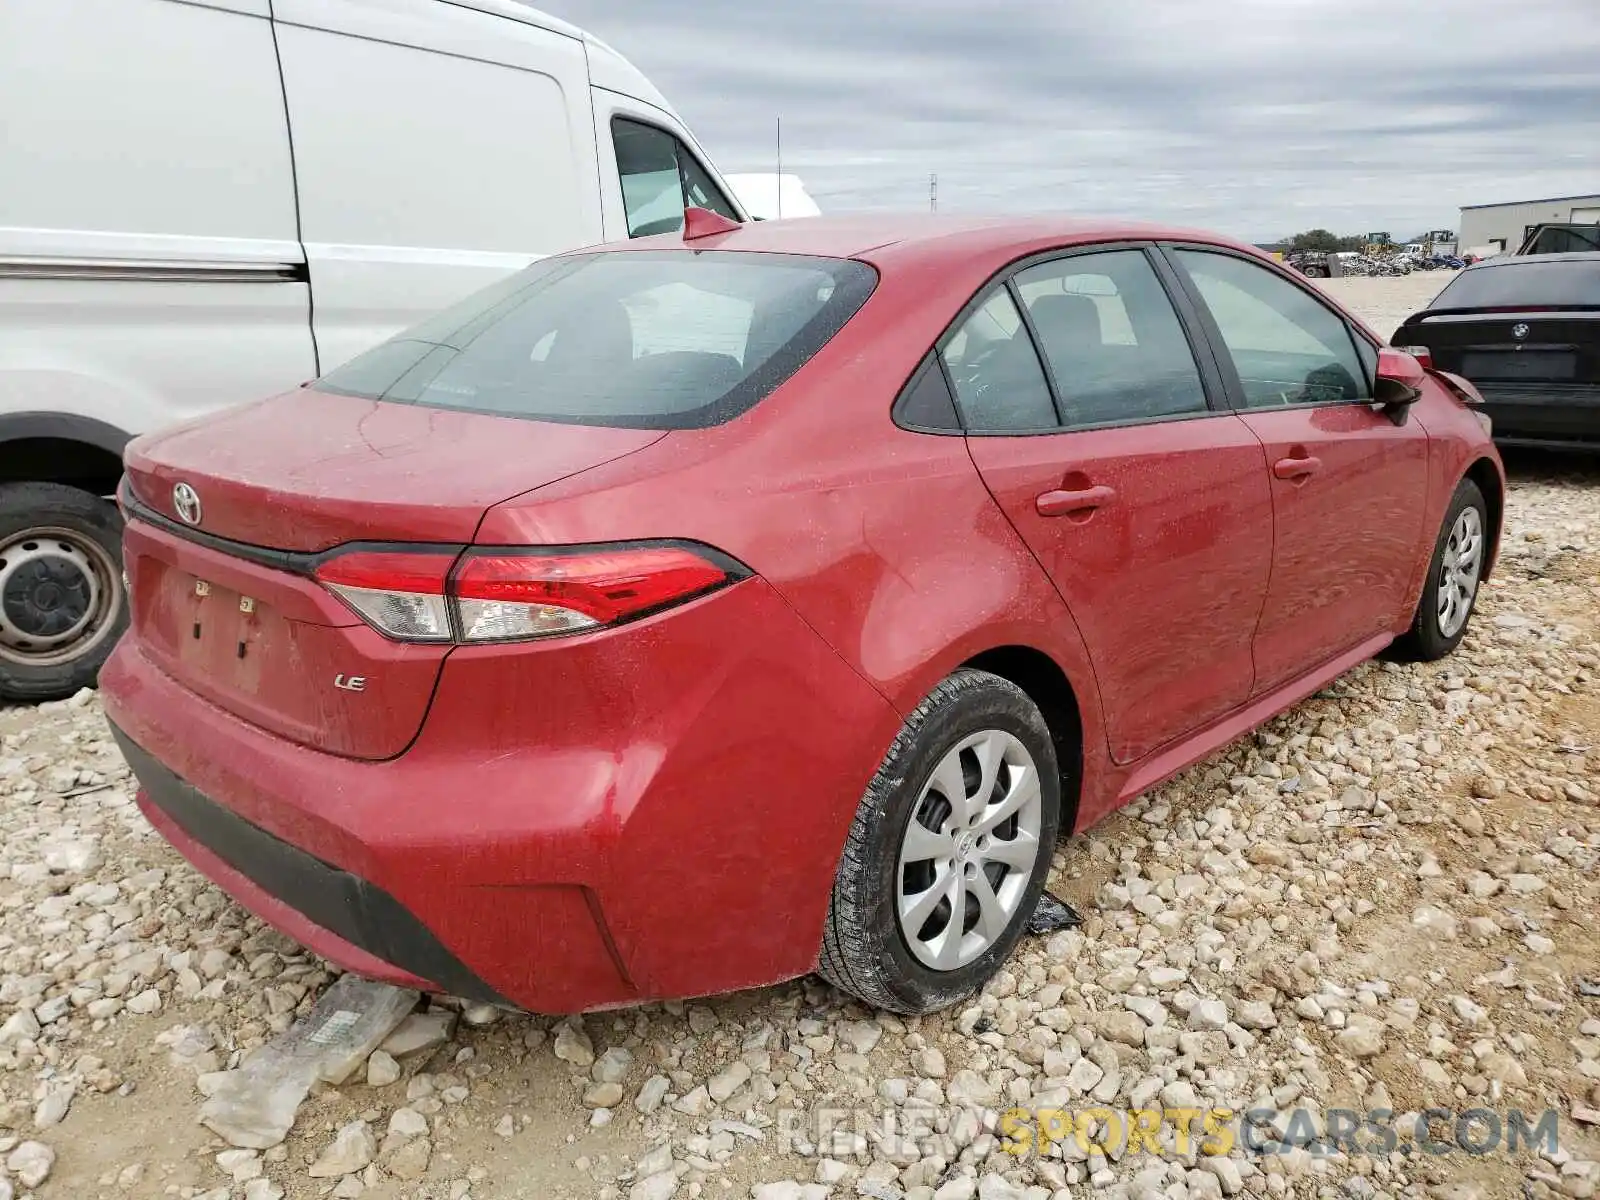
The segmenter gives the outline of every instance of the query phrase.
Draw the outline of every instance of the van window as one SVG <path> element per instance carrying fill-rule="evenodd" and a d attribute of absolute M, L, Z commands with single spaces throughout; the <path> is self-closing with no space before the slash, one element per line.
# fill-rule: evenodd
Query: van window
<path fill-rule="evenodd" d="M 704 208 L 738 221 L 738 215 L 711 177 L 677 137 L 656 127 L 622 118 L 613 118 L 612 132 L 629 234 L 633 238 L 681 230 L 684 209 L 689 206 Z"/>
<path fill-rule="evenodd" d="M 317 383 L 320 390 L 372 399 L 567 423 L 662 429 L 701 428 L 727 420 L 762 400 L 805 363 L 851 318 L 875 286 L 877 273 L 861 262 L 790 255 L 672 250 L 575 254 L 544 259 L 327 374 Z"/>

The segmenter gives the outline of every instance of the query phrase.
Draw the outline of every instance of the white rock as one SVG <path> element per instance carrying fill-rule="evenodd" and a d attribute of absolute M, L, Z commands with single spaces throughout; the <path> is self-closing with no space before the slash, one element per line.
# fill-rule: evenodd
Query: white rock
<path fill-rule="evenodd" d="M 72 1084 L 51 1087 L 37 1105 L 34 1114 L 34 1123 L 36 1128 L 44 1129 L 57 1125 L 66 1117 L 72 1102 L 75 1088 Z"/>
<path fill-rule="evenodd" d="M 1375 1056 L 1381 1052 L 1384 1044 L 1384 1028 L 1381 1022 L 1369 1016 L 1358 1014 L 1350 1017 L 1347 1026 L 1337 1034 L 1336 1039 L 1341 1049 L 1354 1058 L 1363 1059 Z"/>
<path fill-rule="evenodd" d="M 658 1109 L 671 1086 L 670 1080 L 665 1076 L 656 1074 L 645 1081 L 634 1101 L 635 1108 L 642 1114 L 649 1115 Z"/>
<path fill-rule="evenodd" d="M 593 1045 L 587 1033 L 575 1019 L 563 1023 L 557 1030 L 554 1043 L 554 1052 L 556 1057 L 577 1066 L 587 1068 L 595 1062 L 595 1055 Z"/>
<path fill-rule="evenodd" d="M 1226 1004 L 1220 1000 L 1201 1000 L 1190 1010 L 1187 1023 L 1191 1030 L 1221 1030 L 1228 1024 L 1229 1018 Z"/>
<path fill-rule="evenodd" d="M 335 1178 L 360 1171 L 373 1161 L 377 1149 L 374 1137 L 366 1121 L 358 1120 L 341 1127 L 331 1144 L 327 1147 L 309 1169 L 308 1174 L 313 1178 Z"/>
<path fill-rule="evenodd" d="M 425 1012 L 408 1014 L 382 1044 L 381 1049 L 395 1060 L 403 1060 L 426 1052 L 446 1043 L 454 1034 L 457 1016 L 452 1010 L 436 1008 Z"/>
<path fill-rule="evenodd" d="M 480 1003 L 467 1004 L 462 1010 L 461 1017 L 463 1022 L 472 1027 L 485 1027 L 500 1021 L 505 1014 L 504 1010 L 494 1004 Z"/>
<path fill-rule="evenodd" d="M 27 1189 L 37 1188 L 49 1177 L 55 1162 L 55 1152 L 43 1143 L 31 1140 L 23 1142 L 12 1149 L 6 1159 L 7 1170 Z"/>
<path fill-rule="evenodd" d="M 753 1185 L 752 1192 L 753 1200 L 826 1200 L 830 1190 L 828 1186 L 818 1183 L 800 1183 L 792 1181 Z"/>
<path fill-rule="evenodd" d="M 875 1048 L 881 1038 L 883 1030 L 876 1022 L 851 1022 L 845 1024 L 840 1031 L 842 1037 L 858 1054 L 867 1055 Z"/>
<path fill-rule="evenodd" d="M 748 1065 L 741 1060 L 736 1060 L 709 1081 L 707 1089 L 712 1100 L 720 1104 L 726 1101 L 750 1080 L 752 1073 Z"/>
<path fill-rule="evenodd" d="M 624 1093 L 622 1086 L 618 1083 L 602 1081 L 591 1083 L 583 1092 L 583 1104 L 592 1109 L 610 1109 L 621 1103 Z"/>
<path fill-rule="evenodd" d="M 41 1026 L 31 1009 L 23 1008 L 13 1013 L 0 1027 L 0 1047 L 14 1045 L 21 1040 L 35 1040 L 41 1035 Z"/>
<path fill-rule="evenodd" d="M 381 1049 L 372 1053 L 367 1062 L 366 1081 L 370 1087 L 386 1087 L 398 1082 L 401 1076 L 401 1068 L 393 1056 Z"/>
<path fill-rule="evenodd" d="M 127 1003 L 126 1007 L 129 1012 L 141 1015 L 150 1015 L 159 1011 L 162 1006 L 161 994 L 154 988 L 148 988 L 131 998 Z"/>
<path fill-rule="evenodd" d="M 595 1082 L 620 1084 L 625 1080 L 631 1068 L 633 1055 L 627 1049 L 620 1047 L 611 1047 L 599 1056 L 592 1067 L 591 1077 Z"/>

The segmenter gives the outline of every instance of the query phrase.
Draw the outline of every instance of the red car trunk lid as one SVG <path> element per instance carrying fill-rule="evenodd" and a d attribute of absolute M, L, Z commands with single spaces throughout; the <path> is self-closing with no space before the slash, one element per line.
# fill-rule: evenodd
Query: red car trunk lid
<path fill-rule="evenodd" d="M 172 494 L 179 483 L 188 483 L 200 498 L 199 530 L 248 545 L 315 552 L 355 539 L 469 543 L 484 511 L 502 500 L 641 449 L 665 435 L 661 431 L 551 423 L 355 398 L 305 388 L 190 425 L 137 438 L 126 450 L 126 470 L 136 498 L 163 515 L 178 518 Z"/>
<path fill-rule="evenodd" d="M 658 431 L 562 425 L 361 400 L 304 390 L 241 409 L 203 424 L 139 438 L 125 456 L 133 499 L 169 522 L 141 521 L 135 508 L 124 540 L 133 629 L 142 653 L 197 695 L 251 723 L 304 745 L 355 758 L 382 759 L 401 753 L 421 728 L 449 644 L 403 644 L 380 635 L 308 574 L 318 553 L 351 541 L 468 544 L 487 508 L 508 498 L 643 448 L 664 435 Z M 178 484 L 188 484 L 199 501 L 198 523 L 188 521 L 173 497 Z"/>

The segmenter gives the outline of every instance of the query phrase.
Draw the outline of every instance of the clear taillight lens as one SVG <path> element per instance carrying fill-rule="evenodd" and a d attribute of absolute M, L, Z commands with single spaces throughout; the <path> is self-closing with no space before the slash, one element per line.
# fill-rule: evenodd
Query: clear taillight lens
<path fill-rule="evenodd" d="M 328 560 L 317 567 L 315 577 L 377 630 L 400 641 L 450 641 L 452 634 L 445 588 L 456 554 L 412 553 L 401 551 L 352 551 Z"/>
<path fill-rule="evenodd" d="M 400 551 L 353 551 L 330 559 L 317 568 L 316 577 L 374 628 L 396 640 L 434 642 L 458 640 L 467 643 L 520 640 L 575 633 L 621 622 L 686 601 L 749 574 L 737 564 L 712 551 L 675 543 L 613 546 L 571 551 L 469 550 L 463 555 Z"/>

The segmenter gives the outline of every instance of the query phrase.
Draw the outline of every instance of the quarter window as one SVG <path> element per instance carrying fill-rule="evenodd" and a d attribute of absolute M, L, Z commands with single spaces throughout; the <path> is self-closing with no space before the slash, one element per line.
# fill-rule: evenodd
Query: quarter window
<path fill-rule="evenodd" d="M 1057 426 L 1057 417 L 1039 358 L 1008 290 L 996 290 L 946 341 L 941 352 L 966 429 L 976 432 L 1012 432 L 1048 430 Z"/>
<path fill-rule="evenodd" d="M 629 236 L 639 237 L 681 230 L 685 206 L 706 208 L 738 221 L 737 213 L 710 176 L 678 138 L 656 127 L 617 117 L 612 121 L 612 132 Z"/>
<path fill-rule="evenodd" d="M 1372 396 L 1366 373 L 1345 321 L 1305 291 L 1256 263 L 1213 252 L 1180 250 L 1175 253 L 1198 290 L 1217 325 L 1242 384 L 1246 406 L 1253 408 L 1366 400 Z"/>
<path fill-rule="evenodd" d="M 1055 383 L 1065 424 L 1070 428 L 1162 419 L 1208 411 L 1204 390 L 1190 345 L 1165 290 L 1143 251 L 1128 250 L 1081 255 L 1036 265 L 1014 277 Z"/>

